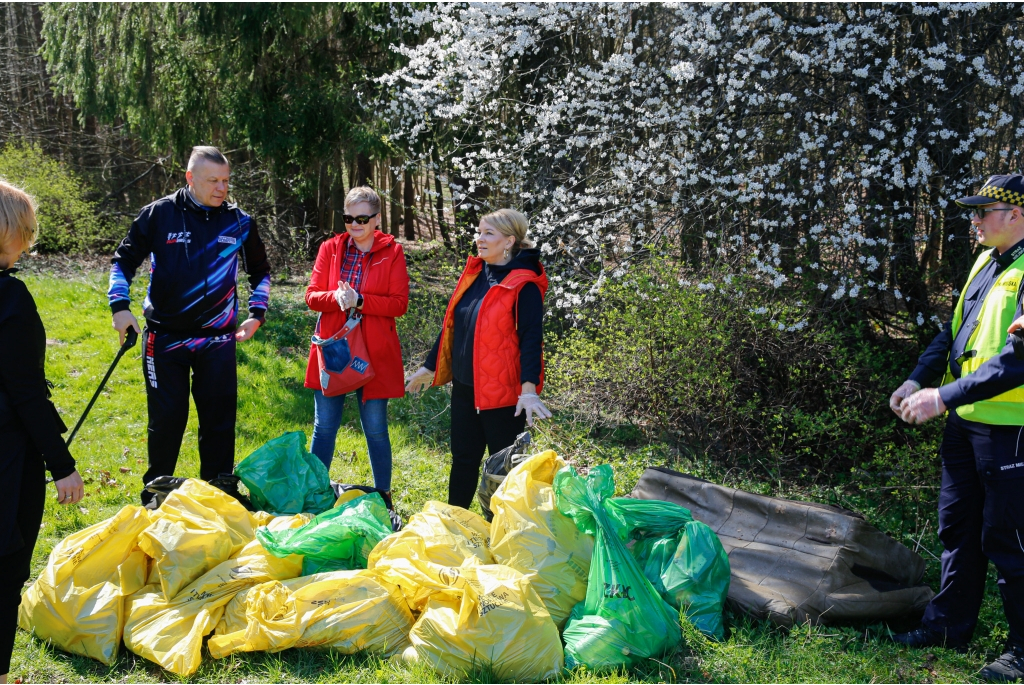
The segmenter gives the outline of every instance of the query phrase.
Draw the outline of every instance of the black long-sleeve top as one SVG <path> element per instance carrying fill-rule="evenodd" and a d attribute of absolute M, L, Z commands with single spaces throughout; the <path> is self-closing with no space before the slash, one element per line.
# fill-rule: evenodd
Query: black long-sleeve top
<path fill-rule="evenodd" d="M 968 285 L 964 298 L 962 324 L 954 340 L 952 333 L 952 321 L 948 322 L 920 356 L 918 364 L 910 378 L 925 387 L 941 380 L 948 365 L 954 381 L 939 388 L 940 397 L 950 411 L 957 407 L 988 399 L 1024 384 L 1024 356 L 1021 343 L 1017 336 L 1008 336 L 1006 343 L 998 355 L 986 361 L 975 372 L 962 377 L 960 358 L 967 350 L 967 342 L 975 326 L 983 302 L 1000 274 L 1024 252 L 1024 240 L 1001 254 L 993 253 L 992 258 Z M 1024 314 L 1019 294 L 1015 318 Z"/>
<path fill-rule="evenodd" d="M 524 249 L 514 258 L 504 265 L 497 266 L 484 264 L 481 273 L 465 292 L 454 309 L 452 357 L 452 373 L 455 380 L 470 386 L 474 385 L 473 366 L 474 340 L 477 316 L 483 299 L 491 287 L 500 283 L 514 269 L 528 269 L 540 275 L 539 249 Z M 539 289 L 535 283 L 526 283 L 520 291 L 517 300 L 517 333 L 519 337 L 521 376 L 520 382 L 539 384 L 542 364 L 543 314 L 543 300 Z M 423 365 L 428 370 L 434 371 L 441 338 L 439 334 Z"/>
<path fill-rule="evenodd" d="M 13 277 L 14 269 L 0 271 L 0 433 L 19 429 L 26 434 L 32 446 L 41 454 L 47 469 L 55 480 L 63 479 L 75 470 L 75 463 L 60 433 L 66 429 L 48 398 L 44 369 L 46 345 L 45 331 L 32 297 L 24 283 Z"/>

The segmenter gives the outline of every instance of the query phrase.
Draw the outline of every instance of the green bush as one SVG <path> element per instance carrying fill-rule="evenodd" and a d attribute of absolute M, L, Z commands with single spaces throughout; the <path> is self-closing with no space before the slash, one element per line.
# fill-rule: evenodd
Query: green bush
<path fill-rule="evenodd" d="M 35 250 L 42 253 L 78 253 L 102 249 L 109 251 L 124 231 L 124 227 L 98 216 L 96 203 L 87 199 L 87 188 L 74 172 L 58 161 L 46 155 L 38 145 L 11 141 L 0 152 L 0 178 L 23 189 L 36 199 L 39 229 Z"/>
<path fill-rule="evenodd" d="M 680 267 L 664 256 L 601 288 L 596 304 L 581 314 L 577 327 L 553 345 L 547 368 L 547 386 L 559 405 L 600 425 L 632 424 L 649 435 L 673 441 L 685 455 L 714 458 L 726 466 L 754 467 L 765 477 L 794 476 L 808 482 L 872 470 L 888 477 L 915 464 L 927 464 L 927 473 L 914 473 L 915 478 L 932 478 L 935 459 L 922 462 L 918 457 L 935 454 L 937 431 L 907 428 L 888 408 L 888 396 L 913 368 L 917 350 L 872 333 L 867 323 L 814 316 L 795 303 L 796 298 L 751 279 L 712 273 L 680 278 Z"/>

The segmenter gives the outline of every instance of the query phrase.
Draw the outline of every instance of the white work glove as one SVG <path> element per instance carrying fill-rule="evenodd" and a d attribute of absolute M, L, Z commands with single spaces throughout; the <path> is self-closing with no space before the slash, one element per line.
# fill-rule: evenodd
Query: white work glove
<path fill-rule="evenodd" d="M 901 403 L 901 418 L 906 422 L 912 424 L 921 424 L 941 415 L 947 410 L 939 394 L 938 389 L 930 388 L 916 392 Z"/>
<path fill-rule="evenodd" d="M 422 366 L 407 379 L 405 390 L 410 393 L 415 394 L 430 386 L 433 381 L 434 373 Z"/>
<path fill-rule="evenodd" d="M 546 419 L 552 416 L 551 412 L 544 404 L 536 393 L 524 393 L 519 396 L 514 416 L 519 416 L 521 412 L 525 410 L 526 414 L 526 421 L 528 426 L 532 427 L 534 414 L 539 419 Z"/>
<path fill-rule="evenodd" d="M 902 411 L 901 407 L 901 403 L 908 397 L 921 389 L 920 384 L 912 380 L 907 380 L 890 396 L 890 407 L 897 415 L 901 415 Z"/>

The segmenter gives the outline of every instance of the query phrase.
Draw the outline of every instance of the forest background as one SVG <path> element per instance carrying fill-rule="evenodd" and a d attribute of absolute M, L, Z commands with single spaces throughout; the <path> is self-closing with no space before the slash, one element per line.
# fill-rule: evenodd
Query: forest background
<path fill-rule="evenodd" d="M 217 144 L 232 161 L 232 197 L 258 220 L 280 283 L 303 280 L 319 244 L 341 226 L 342 200 L 349 187 L 369 183 L 385 198 L 383 227 L 403 240 L 415 272 L 411 313 L 424 325 L 404 327 L 403 348 L 411 370 L 429 347 L 458 268 L 470 252 L 478 216 L 499 207 L 514 206 L 527 213 L 552 283 L 546 301 L 547 396 L 559 425 L 635 453 L 655 446 L 669 466 L 703 469 L 721 482 L 867 510 L 877 524 L 914 547 L 938 551 L 934 528 L 939 423 L 907 427 L 888 410 L 887 397 L 909 373 L 921 348 L 944 326 L 978 250 L 967 220 L 952 201 L 982 184 L 988 175 L 1022 170 L 1024 10 L 1013 4 L 458 4 L 1 4 L 0 9 L 0 175 L 30 190 L 40 201 L 39 263 L 98 264 L 110 254 L 141 206 L 180 187 L 189 150 L 195 144 Z"/>

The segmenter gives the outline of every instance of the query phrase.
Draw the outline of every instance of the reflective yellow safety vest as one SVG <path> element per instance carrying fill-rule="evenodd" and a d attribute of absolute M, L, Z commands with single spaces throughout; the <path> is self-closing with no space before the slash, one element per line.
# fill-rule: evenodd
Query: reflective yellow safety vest
<path fill-rule="evenodd" d="M 1006 344 L 1007 329 L 1013 321 L 1017 306 L 1017 295 L 1024 273 L 1024 254 L 1001 273 L 983 301 L 975 326 L 968 339 L 964 350 L 974 352 L 973 356 L 964 360 L 961 365 L 961 378 L 974 372 L 987 360 L 998 355 Z M 958 407 L 956 411 L 963 419 L 991 425 L 1024 425 L 1024 386 L 1020 386 L 986 400 Z M 971 282 L 991 259 L 991 250 L 987 250 L 978 259 L 974 265 L 954 311 L 952 326 L 952 336 L 954 341 L 963 321 L 964 300 Z M 954 382 L 948 366 L 943 384 Z"/>

